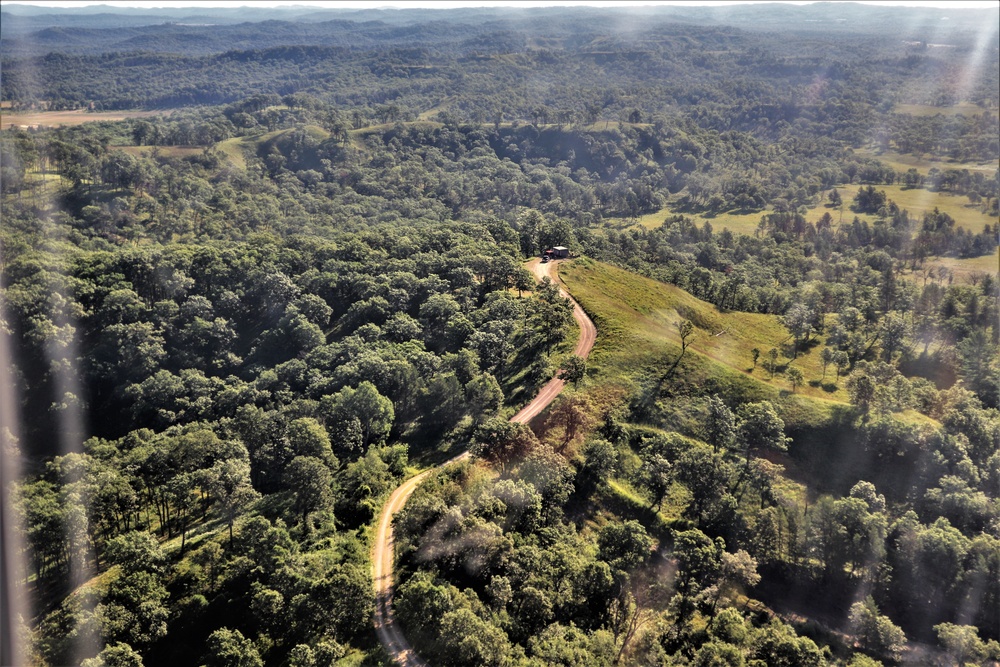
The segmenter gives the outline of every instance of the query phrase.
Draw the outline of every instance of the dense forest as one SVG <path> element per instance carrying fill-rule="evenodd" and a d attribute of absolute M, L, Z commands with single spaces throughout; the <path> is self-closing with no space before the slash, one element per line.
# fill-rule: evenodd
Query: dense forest
<path fill-rule="evenodd" d="M 4 9 L 0 150 L 0 333 L 4 352 L 3 459 L 5 564 L 4 660 L 37 665 L 347 666 L 395 664 L 373 632 L 372 550 L 384 502 L 400 482 L 470 449 L 472 459 L 434 469 L 395 518 L 395 618 L 429 665 L 988 665 L 1000 662 L 1000 169 L 998 38 L 995 20 L 963 9 L 944 27 L 933 9 L 796 7 L 627 10 L 265 11 L 241 21 L 233 9 L 102 14 Z M 571 354 L 578 330 L 555 281 L 537 281 L 526 263 L 555 245 L 572 252 L 552 273 L 597 324 L 597 344 L 588 360 Z M 568 383 L 554 404 L 528 425 L 506 421 L 555 375 Z"/>

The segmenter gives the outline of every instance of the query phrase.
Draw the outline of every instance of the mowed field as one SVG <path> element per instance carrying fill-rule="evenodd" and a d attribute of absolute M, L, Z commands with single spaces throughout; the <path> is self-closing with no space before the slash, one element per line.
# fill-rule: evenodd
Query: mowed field
<path fill-rule="evenodd" d="M 886 192 L 887 197 L 909 212 L 910 216 L 919 222 L 925 214 L 937 208 L 954 218 L 957 226 L 976 233 L 981 232 L 986 224 L 996 224 L 998 220 L 979 211 L 978 205 L 971 205 L 967 197 L 943 192 L 935 192 L 924 189 L 908 189 L 900 185 L 880 185 L 875 188 Z M 762 216 L 770 211 L 764 211 L 751 213 L 683 214 L 693 219 L 700 225 L 708 221 L 716 232 L 727 229 L 734 233 L 752 234 L 756 231 Z M 837 188 L 844 202 L 843 210 L 828 206 L 824 194 L 824 201 L 808 210 L 805 218 L 810 222 L 815 223 L 828 211 L 833 218 L 835 227 L 842 223 L 850 224 L 855 216 L 872 223 L 877 218 L 873 215 L 857 214 L 850 210 L 850 204 L 862 185 L 852 184 Z M 605 224 L 620 227 L 626 227 L 637 224 L 648 229 L 659 227 L 667 217 L 675 213 L 669 205 L 659 211 L 642 216 L 636 219 L 608 218 Z"/>
<path fill-rule="evenodd" d="M 24 112 L 13 113 L 4 111 L 0 114 L 0 130 L 15 126 L 23 126 L 30 127 L 34 126 L 49 127 L 76 125 L 89 122 L 106 121 L 116 121 L 131 118 L 139 118 L 165 114 L 167 111 L 132 111 L 94 112 L 81 109 L 77 110 Z"/>

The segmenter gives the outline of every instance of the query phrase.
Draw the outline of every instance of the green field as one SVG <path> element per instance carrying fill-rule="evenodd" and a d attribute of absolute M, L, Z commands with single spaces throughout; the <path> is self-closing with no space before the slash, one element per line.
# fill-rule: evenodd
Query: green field
<path fill-rule="evenodd" d="M 674 323 L 684 318 L 694 322 L 695 331 L 688 349 L 704 372 L 724 382 L 751 383 L 761 395 L 774 398 L 790 393 L 790 384 L 780 372 L 771 378 L 763 366 L 764 356 L 771 347 L 790 352 L 791 338 L 775 316 L 740 312 L 726 313 L 674 286 L 658 282 L 594 260 L 583 258 L 560 265 L 560 276 L 574 296 L 594 320 L 598 328 L 598 338 L 590 363 L 602 383 L 628 385 L 638 369 L 660 359 L 676 359 L 681 341 Z M 808 386 L 809 381 L 822 380 L 822 370 L 817 344 L 793 361 L 783 355 L 779 357 L 779 371 L 794 365 L 803 372 L 808 385 L 796 389 L 796 397 L 818 399 L 823 403 L 847 401 L 846 389 L 834 385 L 834 371 L 830 367 L 821 386 Z M 751 351 L 755 347 L 761 350 L 762 357 L 754 370 Z"/>
<path fill-rule="evenodd" d="M 985 224 L 996 224 L 998 220 L 981 212 L 977 205 L 971 205 L 965 196 L 922 189 L 909 189 L 899 185 L 882 185 L 875 188 L 886 192 L 887 197 L 909 212 L 911 217 L 921 221 L 924 214 L 937 208 L 954 218 L 957 226 L 976 233 L 981 232 Z M 684 214 L 702 225 L 707 221 L 717 233 L 726 228 L 735 233 L 754 234 L 761 219 L 769 210 L 750 213 Z M 805 217 L 809 222 L 816 223 L 827 211 L 834 217 L 834 228 L 842 222 L 850 223 L 855 216 L 872 223 L 877 218 L 873 215 L 857 214 L 850 210 L 850 205 L 861 185 L 852 184 L 837 187 L 844 202 L 843 210 L 833 208 L 827 205 L 826 199 L 816 206 L 809 208 Z M 667 217 L 676 213 L 667 206 L 658 211 L 636 218 L 608 218 L 604 224 L 619 228 L 637 225 L 650 229 L 658 228 Z"/>
<path fill-rule="evenodd" d="M 934 192 L 924 189 L 907 189 L 900 185 L 875 186 L 877 190 L 884 190 L 888 198 L 909 212 L 911 218 L 921 220 L 924 214 L 936 208 L 954 218 L 957 226 L 976 233 L 982 232 L 985 224 L 996 224 L 997 219 L 980 212 L 979 207 L 970 204 L 967 197 L 941 192 Z M 849 204 L 861 186 L 857 185 L 838 187 L 845 204 L 844 215 L 844 222 L 852 220 L 855 214 L 849 210 Z M 840 212 L 820 206 L 810 210 L 806 217 L 809 221 L 814 222 L 822 215 L 823 211 L 830 210 L 836 222 Z M 858 216 L 873 221 L 875 216 Z"/>

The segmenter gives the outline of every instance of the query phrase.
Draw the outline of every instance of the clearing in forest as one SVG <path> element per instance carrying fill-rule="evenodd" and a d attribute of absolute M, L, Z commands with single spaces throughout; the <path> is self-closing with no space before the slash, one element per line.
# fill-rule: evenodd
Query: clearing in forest
<path fill-rule="evenodd" d="M 975 233 L 981 233 L 985 224 L 997 224 L 996 219 L 980 211 L 980 206 L 971 204 L 966 196 L 917 188 L 909 188 L 899 185 L 874 185 L 876 190 L 885 191 L 887 198 L 909 212 L 911 219 L 916 220 L 918 226 L 924 214 L 937 208 L 951 216 L 956 222 L 956 226 Z M 719 213 L 682 213 L 700 225 L 709 222 L 717 233 L 728 228 L 732 233 L 751 234 L 756 232 L 762 216 L 771 212 L 769 210 L 746 213 L 735 211 Z M 835 227 L 842 222 L 849 224 L 856 216 L 873 224 L 877 216 L 853 212 L 850 207 L 853 199 L 863 185 L 851 184 L 837 187 L 843 201 L 842 209 L 829 206 L 825 191 L 821 202 L 807 210 L 806 220 L 815 224 L 827 211 L 833 218 Z M 635 218 L 608 218 L 605 224 L 617 227 L 625 227 L 637 224 L 648 229 L 658 228 L 668 216 L 681 212 L 667 206 L 658 211 Z"/>
<path fill-rule="evenodd" d="M 990 112 L 990 110 L 973 103 L 967 102 L 963 102 L 949 106 L 940 106 L 921 104 L 897 104 L 893 109 L 893 113 L 906 114 L 921 117 L 926 117 L 940 115 L 948 117 L 962 115 L 969 117 Z M 995 116 L 998 109 L 993 109 L 992 112 Z"/>
<path fill-rule="evenodd" d="M 855 149 L 855 154 L 862 157 L 875 159 L 891 167 L 898 173 L 904 173 L 913 168 L 923 175 L 927 175 L 930 170 L 935 168 L 941 171 L 966 169 L 972 172 L 979 171 L 991 176 L 997 169 L 996 161 L 979 163 L 970 162 L 964 163 L 947 160 L 888 151 L 881 152 L 870 148 L 864 149 Z"/>
<path fill-rule="evenodd" d="M 168 114 L 168 110 L 146 111 L 131 111 L 93 112 L 83 109 L 75 110 L 49 111 L 17 112 L 5 112 L 0 115 L 0 130 L 18 126 L 35 127 L 55 127 L 102 121 L 118 121 L 133 118 L 140 118 Z"/>
<path fill-rule="evenodd" d="M 814 403 L 811 408 L 825 412 L 830 401 L 844 403 L 847 399 L 844 378 L 835 383 L 835 368 L 829 366 L 824 379 L 820 355 L 822 337 L 814 337 L 807 343 L 801 343 L 797 359 L 791 359 L 792 339 L 776 316 L 741 312 L 722 312 L 712 304 L 700 300 L 680 288 L 643 277 L 604 263 L 582 258 L 560 265 L 560 277 L 574 297 L 595 321 L 599 331 L 598 340 L 589 363 L 604 383 L 628 385 L 645 370 L 649 373 L 651 365 L 662 364 L 664 374 L 680 353 L 680 339 L 676 322 L 686 318 L 695 325 L 687 351 L 696 366 L 695 372 L 721 386 L 742 385 L 741 392 L 758 394 L 762 398 L 792 397 L 790 384 L 783 372 L 793 366 L 802 371 L 806 383 L 795 390 L 795 401 Z M 779 350 L 776 373 L 772 376 L 764 367 L 770 348 Z M 755 347 L 762 352 L 755 369 L 751 352 Z"/>
<path fill-rule="evenodd" d="M 936 273 L 942 268 L 946 268 L 950 272 L 954 282 L 967 285 L 973 277 L 986 273 L 997 275 L 1000 271 L 1000 248 L 991 255 L 970 258 L 936 257 L 927 259 L 919 270 L 905 272 L 904 276 L 919 283 L 924 281 L 926 271 L 932 270 Z M 931 275 L 927 272 L 926 277 L 930 279 Z"/>

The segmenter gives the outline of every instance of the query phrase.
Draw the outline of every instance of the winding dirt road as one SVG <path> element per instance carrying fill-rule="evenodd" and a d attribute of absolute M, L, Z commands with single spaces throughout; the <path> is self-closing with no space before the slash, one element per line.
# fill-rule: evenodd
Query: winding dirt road
<path fill-rule="evenodd" d="M 394 616 L 392 605 L 393 592 L 394 542 L 392 531 L 392 519 L 405 505 L 408 499 L 416 489 L 436 468 L 431 468 L 402 483 L 391 495 L 384 507 L 380 518 L 372 555 L 373 566 L 372 570 L 376 596 L 376 605 L 374 619 L 378 638 L 390 656 L 402 667 L 426 667 L 427 663 L 420 659 L 403 634 Z M 553 377 L 540 391 L 535 398 L 512 418 L 512 422 L 526 423 L 542 412 L 561 392 L 565 384 L 563 380 Z M 574 303 L 573 315 L 580 328 L 580 335 L 573 354 L 584 358 L 588 356 L 596 340 L 596 328 L 588 316 L 564 289 L 560 288 L 561 294 Z M 558 283 L 558 278 L 554 268 L 559 262 L 542 263 L 536 258 L 526 265 L 538 279 L 548 276 Z M 446 465 L 469 458 L 469 452 L 464 452 L 441 465 Z"/>

